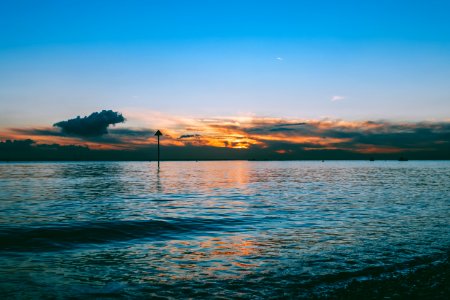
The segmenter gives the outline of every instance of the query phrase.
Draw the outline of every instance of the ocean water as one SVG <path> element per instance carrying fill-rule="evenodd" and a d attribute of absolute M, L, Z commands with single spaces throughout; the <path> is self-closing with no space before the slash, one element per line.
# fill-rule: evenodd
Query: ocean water
<path fill-rule="evenodd" d="M 16 298 L 140 298 L 144 297 L 203 298 L 295 298 L 329 290 L 356 278 L 362 280 L 378 274 L 397 272 L 437 261 L 450 249 L 450 161 L 368 162 L 364 161 L 264 162 L 233 161 L 229 162 L 162 162 L 159 171 L 154 162 L 0 163 L 0 295 L 1 299 Z"/>

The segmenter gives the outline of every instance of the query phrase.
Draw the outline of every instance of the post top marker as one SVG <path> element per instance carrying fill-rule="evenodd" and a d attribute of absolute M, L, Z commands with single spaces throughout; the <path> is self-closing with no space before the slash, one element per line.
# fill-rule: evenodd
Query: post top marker
<path fill-rule="evenodd" d="M 158 131 L 153 135 L 158 136 L 162 136 L 163 135 L 160 130 L 156 130 Z"/>

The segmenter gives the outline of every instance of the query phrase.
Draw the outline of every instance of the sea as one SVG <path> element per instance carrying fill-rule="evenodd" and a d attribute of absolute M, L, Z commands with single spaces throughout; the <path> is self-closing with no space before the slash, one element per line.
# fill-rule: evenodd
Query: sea
<path fill-rule="evenodd" d="M 0 299 L 134 299 L 138 298 L 175 299 L 185 298 L 204 299 L 232 299 L 299 298 L 325 294 L 354 280 L 365 280 L 385 274 L 407 272 L 424 264 L 433 264 L 442 259 L 450 250 L 450 161 L 235 161 L 169 162 L 163 161 L 158 169 L 157 162 L 74 162 L 0 163 Z"/>

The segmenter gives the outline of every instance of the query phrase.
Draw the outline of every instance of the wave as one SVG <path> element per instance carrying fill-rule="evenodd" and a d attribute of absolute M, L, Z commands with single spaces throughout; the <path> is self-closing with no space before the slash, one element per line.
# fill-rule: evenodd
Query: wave
<path fill-rule="evenodd" d="M 450 291 L 450 262 L 449 258 L 450 252 L 449 248 L 441 252 L 430 255 L 420 256 L 408 261 L 378 268 L 369 267 L 360 271 L 352 272 L 347 272 L 342 278 L 339 274 L 335 276 L 325 276 L 310 283 L 314 287 L 310 289 L 311 293 L 302 293 L 302 289 L 297 288 L 293 294 L 297 298 L 328 299 L 383 299 L 390 298 L 394 295 L 395 299 L 449 299 Z M 303 291 L 308 290 L 303 287 Z"/>
<path fill-rule="evenodd" d="M 199 218 L 169 219 L 162 220 L 128 220 L 93 222 L 83 222 L 67 224 L 49 224 L 37 226 L 18 227 L 16 226 L 0 226 L 0 251 L 51 251 L 69 249 L 84 244 L 97 244 L 146 238 L 176 238 L 182 234 L 198 231 L 223 231 L 226 227 L 235 229 L 248 222 L 240 219 L 223 218 L 219 220 L 215 219 Z"/>

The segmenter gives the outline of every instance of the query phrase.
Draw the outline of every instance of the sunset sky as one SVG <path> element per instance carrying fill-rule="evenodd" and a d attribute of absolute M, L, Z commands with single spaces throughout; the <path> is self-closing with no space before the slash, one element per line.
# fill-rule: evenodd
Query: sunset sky
<path fill-rule="evenodd" d="M 160 129 L 165 133 L 164 145 L 219 147 L 242 149 L 267 149 L 280 155 L 289 154 L 296 146 L 307 152 L 315 149 L 353 151 L 364 153 L 401 153 L 408 150 L 425 151 L 448 149 L 450 128 L 450 1 L 440 1 L 220 1 L 38 1 L 6 0 L 0 3 L 0 141 L 32 139 L 39 144 L 86 145 L 94 149 L 135 149 L 154 144 L 153 130 Z M 102 134 L 88 135 L 67 132 L 53 124 L 104 110 L 120 113 L 127 121 L 107 124 Z"/>

